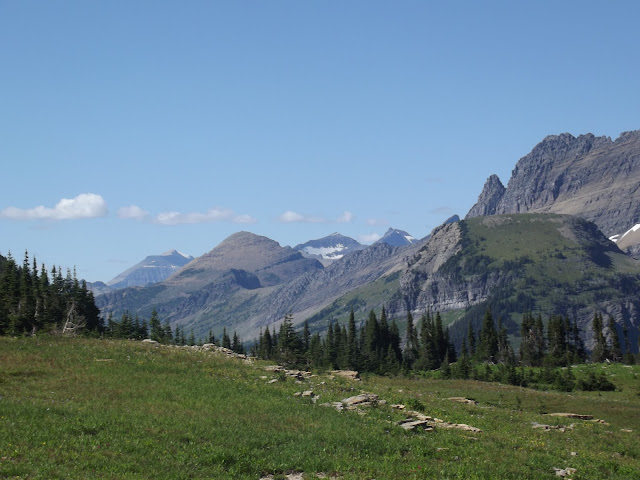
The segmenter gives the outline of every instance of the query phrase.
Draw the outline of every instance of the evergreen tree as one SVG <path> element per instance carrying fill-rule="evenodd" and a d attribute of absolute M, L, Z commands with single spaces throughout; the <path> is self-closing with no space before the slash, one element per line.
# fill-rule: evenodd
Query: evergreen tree
<path fill-rule="evenodd" d="M 609 353 L 610 351 L 611 360 L 615 362 L 620 362 L 622 359 L 622 349 L 615 321 L 613 317 L 609 316 L 607 325 L 609 332 L 610 344 Z"/>
<path fill-rule="evenodd" d="M 473 322 L 469 320 L 467 337 L 468 349 L 470 357 L 474 356 L 476 352 L 476 336 L 473 327 Z"/>
<path fill-rule="evenodd" d="M 158 317 L 158 314 L 156 308 L 153 308 L 149 321 L 150 335 L 150 339 L 156 341 L 161 342 L 161 343 L 165 341 L 165 332 Z"/>
<path fill-rule="evenodd" d="M 623 325 L 623 334 L 625 349 L 623 359 L 624 363 L 630 365 L 635 363 L 633 355 L 631 351 L 631 343 L 629 338 L 628 329 L 625 322 Z"/>
<path fill-rule="evenodd" d="M 592 352 L 592 361 L 597 363 L 605 361 L 609 357 L 609 353 L 607 343 L 603 333 L 603 319 L 601 313 L 595 313 L 592 322 L 592 328 L 595 339 L 595 345 Z"/>
<path fill-rule="evenodd" d="M 335 349 L 333 322 L 330 318 L 328 322 L 327 334 L 324 341 L 324 362 L 328 367 L 333 369 L 337 368 L 336 365 L 337 353 Z"/>
<path fill-rule="evenodd" d="M 493 362 L 496 358 L 498 351 L 498 340 L 492 314 L 490 308 L 487 308 L 484 317 L 480 334 L 479 342 L 476 354 L 479 361 Z"/>
<path fill-rule="evenodd" d="M 411 312 L 407 312 L 407 319 L 406 340 L 403 355 L 403 366 L 406 370 L 410 370 L 417 359 L 419 354 L 419 346 L 418 335 L 413 322 L 413 318 Z"/>
<path fill-rule="evenodd" d="M 349 368 L 357 370 L 360 368 L 360 358 L 358 344 L 357 332 L 353 307 L 351 307 L 348 323 L 347 339 L 348 353 L 348 362 Z"/>
<path fill-rule="evenodd" d="M 565 322 L 562 316 L 552 315 L 549 320 L 547 329 L 548 347 L 548 353 L 547 360 L 550 366 L 563 366 L 567 365 L 567 358 L 568 346 L 566 340 Z"/>
<path fill-rule="evenodd" d="M 575 353 L 572 361 L 576 363 L 580 362 L 584 362 L 586 359 L 586 350 L 580 334 L 579 328 L 575 317 L 572 326 L 572 337 L 573 349 Z"/>
<path fill-rule="evenodd" d="M 375 312 L 371 310 L 367 320 L 365 323 L 364 330 L 361 334 L 361 346 L 362 366 L 365 371 L 374 372 L 378 371 L 380 364 L 379 360 L 380 356 L 379 347 L 380 349 L 380 327 Z"/>
<path fill-rule="evenodd" d="M 168 320 L 165 320 L 163 325 L 164 327 L 164 334 L 163 343 L 169 344 L 173 342 L 173 333 L 170 324 Z M 180 344 L 184 345 L 184 340 L 185 340 L 184 336 L 184 332 L 182 332 L 182 338 L 181 336 L 182 343 Z"/>
<path fill-rule="evenodd" d="M 302 343 L 297 333 L 294 329 L 292 324 L 293 318 L 292 314 L 287 314 L 280 327 L 278 338 L 278 360 L 282 365 L 292 366 L 299 363 Z"/>
<path fill-rule="evenodd" d="M 310 331 L 308 321 L 305 320 L 303 328 L 302 343 L 303 343 L 302 348 L 305 353 L 309 350 L 310 342 L 310 336 L 311 338 Z"/>
<path fill-rule="evenodd" d="M 228 334 L 227 335 L 226 327 L 223 327 L 222 343 L 222 347 L 230 350 L 232 346 L 231 344 L 231 340 Z"/>

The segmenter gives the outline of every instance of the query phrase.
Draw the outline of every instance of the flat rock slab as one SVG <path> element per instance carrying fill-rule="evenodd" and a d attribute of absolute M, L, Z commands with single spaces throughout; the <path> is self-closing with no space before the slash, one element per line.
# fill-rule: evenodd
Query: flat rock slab
<path fill-rule="evenodd" d="M 551 416 L 577 419 L 586 420 L 592 420 L 594 416 L 590 415 L 586 415 L 571 413 L 551 413 L 546 415 Z"/>
<path fill-rule="evenodd" d="M 358 395 L 343 399 L 342 403 L 347 406 L 369 406 L 377 404 L 378 400 L 378 395 L 369 393 L 364 393 Z"/>
<path fill-rule="evenodd" d="M 331 374 L 335 376 L 336 376 L 353 380 L 360 380 L 360 377 L 359 372 L 351 370 L 334 370 L 329 372 Z"/>
<path fill-rule="evenodd" d="M 423 423 L 432 429 L 437 428 L 450 429 L 454 429 L 479 433 L 483 431 L 481 429 L 465 424 L 452 423 L 414 411 L 409 412 L 410 417 L 403 421 L 398 423 L 398 424 L 404 428 L 409 429 L 411 428 L 405 427 L 402 425 L 418 422 Z"/>
<path fill-rule="evenodd" d="M 424 430 L 434 430 L 427 420 L 409 420 L 407 421 L 403 421 L 399 423 L 399 426 L 404 429 L 410 431 L 420 427 Z"/>
<path fill-rule="evenodd" d="M 545 431 L 556 430 L 557 430 L 563 433 L 567 431 L 571 431 L 574 429 L 574 425 L 572 424 L 568 426 L 562 425 L 551 425 L 543 424 L 536 422 L 532 422 L 532 427 L 535 429 L 541 429 Z"/>
<path fill-rule="evenodd" d="M 479 403 L 477 401 L 463 397 L 449 397 L 448 399 L 451 401 L 458 403 L 466 404 L 475 406 Z"/>

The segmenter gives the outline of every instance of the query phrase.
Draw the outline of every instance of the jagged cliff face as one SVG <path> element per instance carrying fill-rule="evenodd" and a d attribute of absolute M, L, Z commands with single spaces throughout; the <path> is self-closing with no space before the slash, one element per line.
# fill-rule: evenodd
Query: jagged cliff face
<path fill-rule="evenodd" d="M 614 142 L 608 137 L 596 137 L 592 134 L 582 135 L 576 138 L 569 134 L 548 136 L 527 155 L 518 161 L 506 188 L 502 190 L 500 180 L 494 174 L 489 178 L 477 202 L 468 213 L 466 218 L 507 213 L 550 212 L 575 215 L 594 222 L 606 236 L 622 233 L 640 221 L 640 130 L 621 134 Z"/>
<path fill-rule="evenodd" d="M 497 175 L 493 174 L 486 181 L 482 191 L 478 198 L 478 202 L 474 205 L 468 213 L 466 218 L 481 216 L 493 215 L 496 213 L 499 204 L 505 193 L 506 188 L 504 186 Z"/>

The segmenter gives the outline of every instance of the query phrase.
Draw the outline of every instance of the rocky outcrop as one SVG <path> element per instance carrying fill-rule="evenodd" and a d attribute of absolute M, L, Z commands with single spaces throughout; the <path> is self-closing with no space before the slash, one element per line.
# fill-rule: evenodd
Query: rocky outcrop
<path fill-rule="evenodd" d="M 567 133 L 548 136 L 527 155 L 518 161 L 506 188 L 501 195 L 500 180 L 494 175 L 489 178 L 477 202 L 467 214 L 467 218 L 486 215 L 534 212 L 551 212 L 575 215 L 594 222 L 606 236 L 610 236 L 624 231 L 640 221 L 640 130 L 621 134 L 614 142 L 608 137 L 596 137 L 590 134 L 575 137 Z"/>
<path fill-rule="evenodd" d="M 487 180 L 478 198 L 478 202 L 474 205 L 468 213 L 466 218 L 481 216 L 494 215 L 498 207 L 500 201 L 504 195 L 506 189 L 497 175 L 492 174 Z"/>

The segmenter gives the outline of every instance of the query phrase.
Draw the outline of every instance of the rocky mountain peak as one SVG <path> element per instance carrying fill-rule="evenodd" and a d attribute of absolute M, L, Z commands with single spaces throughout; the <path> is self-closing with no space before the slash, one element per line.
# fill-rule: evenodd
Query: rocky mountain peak
<path fill-rule="evenodd" d="M 610 137 L 586 134 L 575 137 L 568 133 L 548 136 L 535 146 L 532 151 L 517 162 L 506 188 L 501 196 L 497 178 L 488 180 L 477 202 L 467 214 L 467 218 L 479 216 L 510 213 L 549 212 L 576 215 L 594 222 L 608 236 L 621 233 L 640 221 L 640 204 L 637 200 L 637 193 L 640 189 L 640 131 L 622 133 L 614 143 Z"/>
<path fill-rule="evenodd" d="M 491 215 L 495 214 L 497 206 L 503 196 L 506 189 L 497 175 L 492 174 L 486 181 L 475 205 L 471 209 L 466 216 L 466 218 Z"/>
<path fill-rule="evenodd" d="M 389 228 L 386 232 L 383 237 L 376 241 L 375 244 L 384 243 L 389 245 L 398 247 L 401 246 L 409 245 L 416 242 L 415 238 L 405 231 L 393 228 Z"/>

